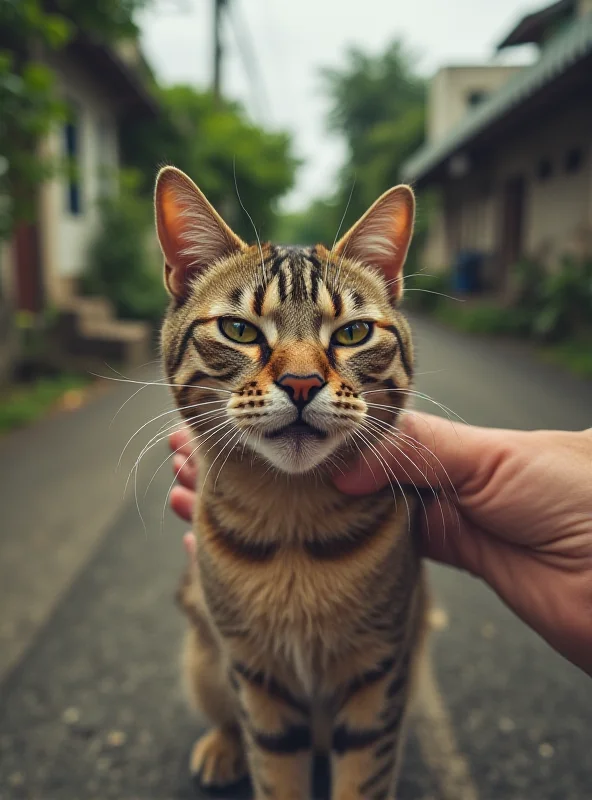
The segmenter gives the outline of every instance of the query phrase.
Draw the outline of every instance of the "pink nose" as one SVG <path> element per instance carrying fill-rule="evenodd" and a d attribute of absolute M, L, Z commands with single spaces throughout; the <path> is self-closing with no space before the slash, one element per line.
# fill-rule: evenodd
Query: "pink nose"
<path fill-rule="evenodd" d="M 307 404 L 318 392 L 326 384 L 319 374 L 299 375 L 288 373 L 278 378 L 277 385 L 287 393 L 295 404 L 300 408 Z"/>

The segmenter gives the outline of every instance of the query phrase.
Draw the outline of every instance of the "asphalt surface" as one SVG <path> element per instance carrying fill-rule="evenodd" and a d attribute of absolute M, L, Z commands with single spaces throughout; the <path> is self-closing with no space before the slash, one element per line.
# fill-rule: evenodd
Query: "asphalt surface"
<path fill-rule="evenodd" d="M 183 561 L 180 540 L 184 527 L 167 512 L 161 527 L 163 504 L 172 479 L 168 464 L 160 470 L 144 497 L 146 485 L 167 454 L 164 441 L 145 455 L 137 484 L 137 496 L 146 531 L 139 516 L 132 485 L 123 497 L 124 481 L 140 449 L 168 416 L 143 429 L 132 442 L 117 474 L 115 470 L 124 443 L 142 423 L 172 407 L 165 387 L 147 387 L 118 410 L 139 386 L 115 383 L 79 412 L 58 415 L 0 441 L 0 799 L 73 800 L 167 800 L 196 797 L 187 777 L 187 756 L 201 725 L 186 708 L 179 678 L 179 646 L 184 622 L 171 601 Z M 587 800 L 592 797 L 592 682 L 520 623 L 481 582 L 447 568 L 430 569 L 441 622 L 433 640 L 437 684 L 443 707 L 426 724 L 455 743 L 473 778 L 458 789 L 446 788 L 418 741 L 419 725 L 412 725 L 399 794 L 400 800 L 461 800 L 465 798 L 525 800 Z M 511 427 L 580 429 L 592 425 L 592 386 L 534 360 L 526 347 L 463 336 L 415 319 L 420 388 L 472 423 Z M 156 380 L 155 366 L 130 376 L 136 380 Z M 315 794 L 322 797 L 322 779 Z"/>

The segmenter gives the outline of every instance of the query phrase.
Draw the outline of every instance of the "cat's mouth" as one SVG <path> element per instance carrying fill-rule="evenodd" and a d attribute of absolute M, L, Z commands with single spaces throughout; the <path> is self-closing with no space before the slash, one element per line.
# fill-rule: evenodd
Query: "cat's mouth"
<path fill-rule="evenodd" d="M 307 423 L 302 420 L 298 420 L 277 430 L 265 434 L 265 438 L 272 439 L 276 439 L 282 437 L 289 437 L 295 439 L 305 439 L 307 438 L 321 440 L 327 438 L 327 433 L 316 428 Z"/>

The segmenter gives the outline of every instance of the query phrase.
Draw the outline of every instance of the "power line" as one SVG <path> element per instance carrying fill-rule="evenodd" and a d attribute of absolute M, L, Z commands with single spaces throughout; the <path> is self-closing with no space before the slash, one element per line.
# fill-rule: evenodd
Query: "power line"
<path fill-rule="evenodd" d="M 234 36 L 249 82 L 254 104 L 261 122 L 271 122 L 272 118 L 270 101 L 251 36 L 248 26 L 240 8 L 240 0 L 234 0 L 229 6 L 230 16 Z"/>
<path fill-rule="evenodd" d="M 219 98 L 221 93 L 221 79 L 223 51 L 222 38 L 222 13 L 228 4 L 228 0 L 214 0 L 213 21 L 213 82 L 212 89 L 215 97 Z"/>

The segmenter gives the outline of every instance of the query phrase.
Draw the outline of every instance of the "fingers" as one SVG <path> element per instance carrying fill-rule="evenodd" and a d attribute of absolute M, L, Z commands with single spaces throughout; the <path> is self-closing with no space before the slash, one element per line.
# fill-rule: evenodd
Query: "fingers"
<path fill-rule="evenodd" d="M 192 532 L 187 532 L 183 538 L 183 545 L 187 556 L 190 562 L 194 560 L 196 556 L 197 550 L 197 542 L 195 534 Z"/>
<path fill-rule="evenodd" d="M 191 445 L 191 435 L 187 428 L 184 427 L 173 432 L 169 437 L 169 442 L 170 448 L 173 452 L 177 452 L 186 458 L 190 457 L 194 448 Z"/>
<path fill-rule="evenodd" d="M 179 484 L 172 491 L 170 497 L 170 507 L 181 519 L 188 522 L 192 521 L 195 498 L 195 489 L 197 474 L 197 469 L 192 457 L 193 448 L 191 444 L 189 431 L 184 428 L 174 432 L 169 438 L 169 444 L 174 453 L 173 460 L 173 469 Z M 189 540 L 185 542 L 187 548 Z"/>
<path fill-rule="evenodd" d="M 184 428 L 173 433 L 169 438 L 169 445 L 174 454 L 172 462 L 173 464 L 173 470 L 179 483 L 188 489 L 195 489 L 197 473 L 196 466 L 192 456 L 193 448 L 188 430 Z"/>
<path fill-rule="evenodd" d="M 181 485 L 188 489 L 195 490 L 197 473 L 195 465 L 191 460 L 188 461 L 186 456 L 176 454 L 173 458 L 173 471 L 180 485 Z"/>
<path fill-rule="evenodd" d="M 335 483 L 341 491 L 351 494 L 367 494 L 385 486 L 391 481 L 420 487 L 437 486 L 450 490 L 466 481 L 479 466 L 491 435 L 489 431 L 418 412 L 412 412 L 404 416 L 399 432 L 391 434 L 376 446 L 378 453 L 368 450 L 348 474 L 336 476 Z"/>
<path fill-rule="evenodd" d="M 191 522 L 192 520 L 195 501 L 195 492 L 184 487 L 176 486 L 172 491 L 170 497 L 170 505 L 172 510 L 182 519 L 187 522 Z"/>

